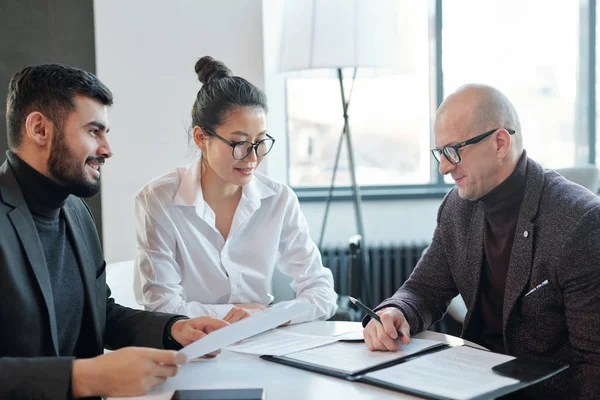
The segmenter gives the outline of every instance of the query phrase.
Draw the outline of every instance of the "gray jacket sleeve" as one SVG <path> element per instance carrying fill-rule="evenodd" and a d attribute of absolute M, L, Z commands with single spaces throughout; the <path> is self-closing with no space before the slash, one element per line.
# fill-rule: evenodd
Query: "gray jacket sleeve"
<path fill-rule="evenodd" d="M 66 399 L 72 397 L 71 390 L 71 374 L 73 358 L 65 357 L 23 358 L 12 358 L 4 357 L 0 359 L 0 398 L 7 399 Z"/>
<path fill-rule="evenodd" d="M 600 326 L 600 208 L 596 207 L 583 215 L 572 237 L 565 245 L 564 254 L 558 276 L 559 284 L 563 289 L 563 294 L 568 336 L 573 352 L 575 361 L 570 367 L 573 375 L 572 386 L 578 390 L 576 398 L 597 398 L 600 394 L 600 337 L 598 333 Z"/>
<path fill-rule="evenodd" d="M 0 398 L 15 399 L 67 399 L 72 398 L 71 385 L 72 365 L 75 358 L 71 357 L 0 357 Z M 115 349 L 131 345 L 147 347 L 163 348 L 164 331 L 167 324 L 175 316 L 168 314 L 158 313 L 134 310 L 115 304 L 113 298 L 108 298 L 105 337 L 105 348 Z"/>
<path fill-rule="evenodd" d="M 167 325 L 176 315 L 150 311 L 136 310 L 116 304 L 114 300 L 110 295 L 110 288 L 106 285 L 107 296 L 106 301 L 106 321 L 104 337 L 104 344 L 105 348 L 113 350 L 128 346 L 132 346 L 149 347 L 163 349 L 164 345 L 165 329 Z"/>
<path fill-rule="evenodd" d="M 421 259 L 417 264 L 410 277 L 394 295 L 376 307 L 375 311 L 388 307 L 398 308 L 404 315 L 411 328 L 411 334 L 415 334 L 427 329 L 435 322 L 442 318 L 452 298 L 456 296 L 458 292 L 449 268 L 440 223 L 448 196 L 446 196 L 438 211 L 437 224 L 431 244 Z M 363 326 L 367 324 L 371 317 L 367 316 L 363 322 Z"/>

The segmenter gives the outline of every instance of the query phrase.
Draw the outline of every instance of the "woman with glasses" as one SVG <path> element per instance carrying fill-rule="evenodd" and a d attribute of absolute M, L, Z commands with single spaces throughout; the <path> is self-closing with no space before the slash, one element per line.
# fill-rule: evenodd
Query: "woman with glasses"
<path fill-rule="evenodd" d="M 201 152 L 198 162 L 184 168 L 178 168 L 148 183 L 137 195 L 135 206 L 137 246 L 135 281 L 136 300 L 147 309 L 191 316 L 210 315 L 232 323 L 264 309 L 274 300 L 270 292 L 273 272 L 276 267 L 293 278 L 292 287 L 296 293 L 296 301 L 312 304 L 312 312 L 293 322 L 330 318 L 337 307 L 331 271 L 323 267 L 318 249 L 309 236 L 307 223 L 300 209 L 297 198 L 290 188 L 257 172 L 257 168 L 273 147 L 275 140 L 266 130 L 267 99 L 263 92 L 245 79 L 235 76 L 223 63 L 206 56 L 196 63 L 195 70 L 202 85 L 192 109 L 192 139 Z"/>

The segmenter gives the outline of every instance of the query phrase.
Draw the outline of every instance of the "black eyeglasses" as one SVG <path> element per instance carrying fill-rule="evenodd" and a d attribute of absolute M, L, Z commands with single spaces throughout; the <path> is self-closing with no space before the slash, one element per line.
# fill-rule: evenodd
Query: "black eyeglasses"
<path fill-rule="evenodd" d="M 270 152 L 274 144 L 275 140 L 274 138 L 267 134 L 266 133 L 267 138 L 255 143 L 247 141 L 232 142 L 220 136 L 213 131 L 206 128 L 201 128 L 211 136 L 218 138 L 232 147 L 232 157 L 237 160 L 242 160 L 248 157 L 254 148 L 257 157 L 264 157 Z"/>
<path fill-rule="evenodd" d="M 473 138 L 467 140 L 455 145 L 450 145 L 446 146 L 441 149 L 435 148 L 431 150 L 432 154 L 438 162 L 441 162 L 442 153 L 448 161 L 452 164 L 457 164 L 461 162 L 461 158 L 460 156 L 459 149 L 468 145 L 475 144 L 481 141 L 487 137 L 491 135 L 501 128 L 497 128 L 490 131 L 484 133 Z M 515 133 L 515 130 L 509 129 L 505 129 L 511 135 Z"/>

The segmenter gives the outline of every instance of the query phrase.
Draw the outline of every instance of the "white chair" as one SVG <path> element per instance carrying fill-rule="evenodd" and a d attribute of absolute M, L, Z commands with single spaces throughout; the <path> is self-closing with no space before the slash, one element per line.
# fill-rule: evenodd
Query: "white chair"
<path fill-rule="evenodd" d="M 464 320 L 467 313 L 467 308 L 461 295 L 460 294 L 453 298 L 447 310 L 448 314 L 456 321 L 462 324 Z"/>
<path fill-rule="evenodd" d="M 569 168 L 557 169 L 555 171 L 567 179 L 588 189 L 594 193 L 598 192 L 600 181 L 600 170 L 594 165 L 583 165 Z"/>
<path fill-rule="evenodd" d="M 290 286 L 292 282 L 292 277 L 284 274 L 277 268 L 275 268 L 271 282 L 272 294 L 274 298 L 273 302 L 276 303 L 295 299 L 296 295 L 294 291 Z"/>
<path fill-rule="evenodd" d="M 113 299 L 115 299 L 116 303 L 133 309 L 144 309 L 136 301 L 133 289 L 134 260 L 129 260 L 125 261 L 108 264 L 106 268 L 106 281 L 111 290 Z"/>

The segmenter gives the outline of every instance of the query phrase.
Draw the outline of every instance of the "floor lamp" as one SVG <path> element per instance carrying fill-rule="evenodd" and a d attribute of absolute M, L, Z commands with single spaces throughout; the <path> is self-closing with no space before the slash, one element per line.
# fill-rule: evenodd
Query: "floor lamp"
<path fill-rule="evenodd" d="M 399 31 L 398 26 L 397 0 L 285 0 L 283 7 L 283 16 L 281 28 L 280 66 L 279 71 L 284 72 L 317 69 L 330 69 L 335 72 L 339 82 L 344 126 L 338 144 L 330 190 L 327 199 L 319 246 L 321 248 L 327 220 L 342 144 L 345 138 L 348 157 L 353 202 L 357 231 L 361 238 L 361 250 L 362 276 L 350 279 L 360 278 L 364 283 L 362 293 L 351 293 L 351 295 L 361 297 L 370 305 L 370 277 L 367 241 L 365 236 L 362 211 L 360 189 L 356 179 L 356 170 L 348 117 L 348 111 L 352 90 L 346 95 L 343 83 L 343 68 L 353 68 L 352 84 L 358 68 L 397 68 L 401 66 Z"/>

